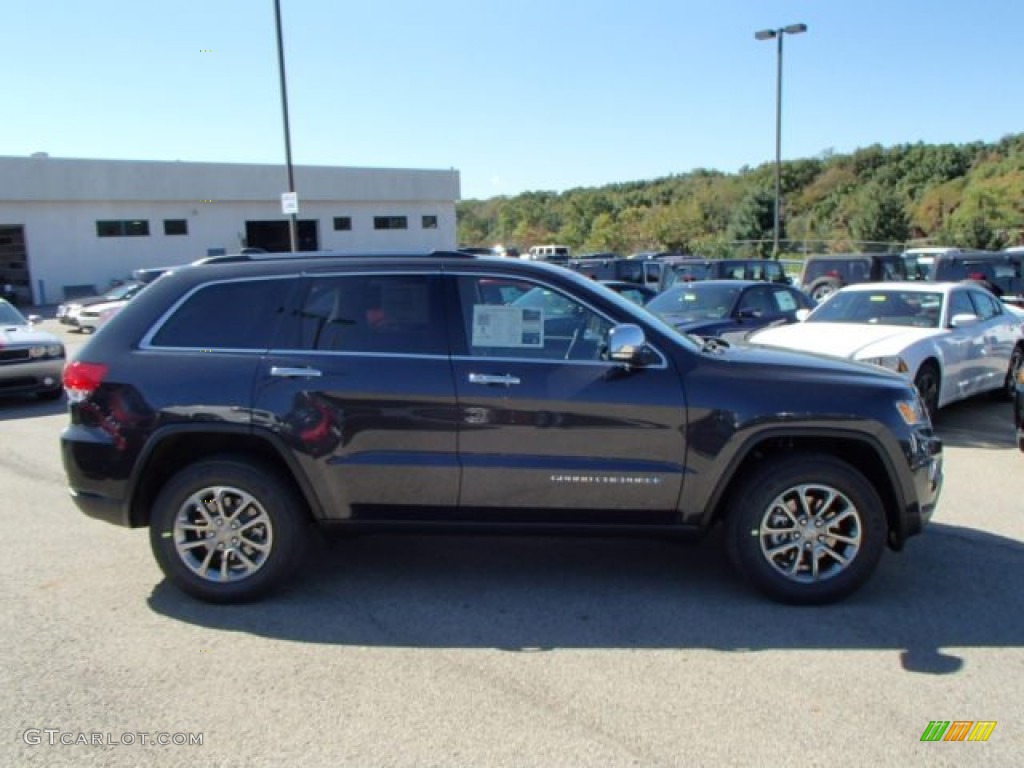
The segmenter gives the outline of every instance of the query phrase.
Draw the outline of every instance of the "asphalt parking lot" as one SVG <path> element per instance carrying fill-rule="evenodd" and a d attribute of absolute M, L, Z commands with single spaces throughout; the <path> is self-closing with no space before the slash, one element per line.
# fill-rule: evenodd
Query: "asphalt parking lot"
<path fill-rule="evenodd" d="M 3 663 L 0 668 L 0 765 L 71 765 L 366 766 L 1019 765 L 1024 748 L 1024 581 L 1024 456 L 1016 451 L 1008 404 L 982 398 L 943 410 L 936 425 L 946 444 L 946 486 L 935 522 L 900 554 L 888 553 L 868 586 L 840 605 L 800 609 L 768 603 L 738 581 L 715 538 L 695 545 L 650 540 L 466 537 L 360 537 L 322 543 L 295 585 L 267 602 L 239 607 L 211 607 L 186 598 L 165 583 L 150 554 L 146 532 L 121 529 L 83 517 L 66 496 L 56 437 L 66 422 L 65 404 L 0 399 L 0 482 L 3 522 L 0 586 Z M 986 743 L 921 743 L 922 732 L 932 720 L 997 722 Z M 75 349 L 85 340 L 46 320 Z"/>

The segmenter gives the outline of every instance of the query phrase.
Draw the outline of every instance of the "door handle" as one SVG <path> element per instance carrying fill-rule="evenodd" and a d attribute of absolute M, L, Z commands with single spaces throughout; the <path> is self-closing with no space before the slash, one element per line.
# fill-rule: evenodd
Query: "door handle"
<path fill-rule="evenodd" d="M 512 375 L 492 375 L 486 374 L 470 373 L 468 376 L 469 383 L 491 385 L 503 385 L 508 386 L 520 384 L 520 379 Z"/>
<path fill-rule="evenodd" d="M 287 367 L 272 366 L 270 370 L 270 375 L 275 377 L 296 378 L 300 377 L 313 378 L 322 376 L 322 371 L 313 368 Z"/>

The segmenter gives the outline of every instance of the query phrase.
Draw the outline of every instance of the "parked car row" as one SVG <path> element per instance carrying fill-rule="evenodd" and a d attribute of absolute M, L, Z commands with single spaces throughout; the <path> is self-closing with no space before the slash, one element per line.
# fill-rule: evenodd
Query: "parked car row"
<path fill-rule="evenodd" d="M 1009 303 L 1024 304 L 1024 252 L 1011 250 L 998 252 L 936 247 L 911 249 L 900 253 L 863 253 L 811 255 L 805 261 L 797 284 L 817 302 L 844 286 L 866 282 L 919 280 L 933 282 L 969 281 L 981 284 L 994 294 Z"/>
<path fill-rule="evenodd" d="M 68 325 L 74 330 L 81 332 L 93 332 L 131 299 L 143 289 L 144 283 L 137 281 L 130 281 L 114 287 L 103 294 L 69 300 L 59 305 L 56 312 L 56 317 L 61 324 Z"/>

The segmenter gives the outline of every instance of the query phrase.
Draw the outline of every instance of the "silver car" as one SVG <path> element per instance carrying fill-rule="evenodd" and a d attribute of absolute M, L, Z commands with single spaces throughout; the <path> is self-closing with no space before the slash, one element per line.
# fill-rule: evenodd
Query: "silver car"
<path fill-rule="evenodd" d="M 58 399 L 62 394 L 62 372 L 65 361 L 65 347 L 55 335 L 34 327 L 41 319 L 37 315 L 26 319 L 15 307 L 5 300 L 0 300 L 0 396 L 25 393 L 35 393 L 43 399 Z"/>

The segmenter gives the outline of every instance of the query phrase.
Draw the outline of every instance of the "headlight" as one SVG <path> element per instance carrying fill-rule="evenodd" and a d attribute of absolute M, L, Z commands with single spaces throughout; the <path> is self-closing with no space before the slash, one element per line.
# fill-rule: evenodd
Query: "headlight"
<path fill-rule="evenodd" d="M 907 373 L 909 368 L 905 361 L 899 355 L 891 355 L 864 359 L 863 361 L 881 367 L 900 373 Z"/>
<path fill-rule="evenodd" d="M 915 425 L 928 422 L 927 414 L 919 397 L 914 397 L 913 399 L 907 400 L 900 400 L 895 403 L 896 407 L 904 421 L 909 426 L 915 426 Z"/>
<path fill-rule="evenodd" d="M 34 346 L 29 348 L 29 356 L 33 359 L 37 359 L 47 357 L 64 357 L 64 347 L 60 344 L 52 344 L 50 345 L 44 345 Z"/>

